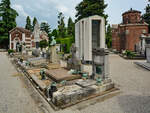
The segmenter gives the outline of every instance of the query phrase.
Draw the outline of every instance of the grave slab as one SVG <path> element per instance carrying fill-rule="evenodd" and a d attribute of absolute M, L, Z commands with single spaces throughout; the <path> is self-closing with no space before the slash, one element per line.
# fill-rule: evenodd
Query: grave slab
<path fill-rule="evenodd" d="M 82 87 L 86 87 L 91 86 L 96 84 L 96 81 L 94 80 L 89 80 L 91 79 L 85 80 L 80 79 L 80 80 L 77 81 L 76 84 Z"/>
<path fill-rule="evenodd" d="M 58 68 L 60 69 L 47 70 L 46 72 L 47 76 L 48 76 L 53 80 L 57 82 L 62 82 L 60 81 L 67 80 L 68 81 L 76 79 L 80 79 L 81 77 L 82 76 L 78 75 L 69 74 L 68 71 L 62 68 Z"/>

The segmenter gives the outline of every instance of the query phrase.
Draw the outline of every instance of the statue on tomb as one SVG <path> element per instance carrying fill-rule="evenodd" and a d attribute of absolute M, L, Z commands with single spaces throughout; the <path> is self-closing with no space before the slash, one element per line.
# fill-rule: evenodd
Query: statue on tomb
<path fill-rule="evenodd" d="M 57 45 L 56 44 L 56 41 L 54 36 L 51 37 L 52 40 L 50 45 L 53 46 Z"/>
<path fill-rule="evenodd" d="M 50 61 L 53 63 L 58 63 L 58 57 L 57 53 L 56 42 L 55 37 L 50 38 L 52 39 L 51 43 L 50 44 L 51 48 L 50 46 Z"/>

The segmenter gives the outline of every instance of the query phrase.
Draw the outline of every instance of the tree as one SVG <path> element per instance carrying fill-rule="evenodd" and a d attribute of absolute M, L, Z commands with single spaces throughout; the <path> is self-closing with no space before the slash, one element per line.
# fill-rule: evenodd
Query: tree
<path fill-rule="evenodd" d="M 41 42 L 40 40 L 39 46 L 41 49 L 46 48 L 48 46 L 48 42 L 46 40 L 42 40 Z"/>
<path fill-rule="evenodd" d="M 75 32 L 75 26 L 74 22 L 73 22 L 71 17 L 69 17 L 68 22 L 67 32 L 69 36 L 74 36 Z"/>
<path fill-rule="evenodd" d="M 143 20 L 147 23 L 149 24 L 149 33 L 150 31 L 150 7 L 149 3 L 146 7 L 145 12 L 146 10 L 145 14 L 142 15 Z"/>
<path fill-rule="evenodd" d="M 77 21 L 83 18 L 95 15 L 98 15 L 103 17 L 107 20 L 108 15 L 104 13 L 104 11 L 107 6 L 107 4 L 105 4 L 104 0 L 83 0 L 83 1 L 79 3 L 76 7 L 77 14 L 76 15 Z"/>
<path fill-rule="evenodd" d="M 42 31 L 44 31 L 48 34 L 50 34 L 51 30 L 50 25 L 47 23 L 46 22 L 42 22 L 40 26 Z"/>
<path fill-rule="evenodd" d="M 16 27 L 17 23 L 16 25 L 16 18 L 18 15 L 17 11 L 11 8 L 11 5 L 10 0 L 2 0 L 0 4 L 0 34 L 2 37 L 6 37 L 2 39 L 4 39 L 4 41 L 1 41 L 3 40 L 0 41 L 4 43 L 0 43 L 0 45 L 2 45 L 7 46 L 9 42 L 9 31 Z"/>
<path fill-rule="evenodd" d="M 112 29 L 110 25 L 110 23 L 107 27 L 106 38 L 106 43 L 108 48 L 111 48 L 112 46 Z"/>
<path fill-rule="evenodd" d="M 52 37 L 53 35 L 56 39 L 58 37 L 58 33 L 56 29 L 54 29 L 51 34 Z"/>
<path fill-rule="evenodd" d="M 58 25 L 59 37 L 64 38 L 66 34 L 66 30 L 64 20 L 64 16 L 62 12 L 60 12 L 58 16 Z"/>
<path fill-rule="evenodd" d="M 34 29 L 35 25 L 37 22 L 37 21 L 36 17 L 34 17 L 32 25 L 32 32 Z"/>
<path fill-rule="evenodd" d="M 31 20 L 29 16 L 27 16 L 26 20 L 26 24 L 25 29 L 27 29 L 31 31 L 32 31 L 32 29 Z"/>

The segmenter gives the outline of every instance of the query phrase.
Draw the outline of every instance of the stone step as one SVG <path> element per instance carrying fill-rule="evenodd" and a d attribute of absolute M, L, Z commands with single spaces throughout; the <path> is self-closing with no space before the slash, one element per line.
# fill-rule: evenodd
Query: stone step
<path fill-rule="evenodd" d="M 136 62 L 134 63 L 150 71 L 150 63 L 144 62 Z"/>

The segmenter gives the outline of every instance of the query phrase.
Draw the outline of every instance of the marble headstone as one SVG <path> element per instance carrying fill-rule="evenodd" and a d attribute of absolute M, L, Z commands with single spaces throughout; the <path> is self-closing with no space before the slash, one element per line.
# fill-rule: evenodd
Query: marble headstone
<path fill-rule="evenodd" d="M 146 54 L 147 62 L 150 63 L 150 44 L 146 45 Z"/>

